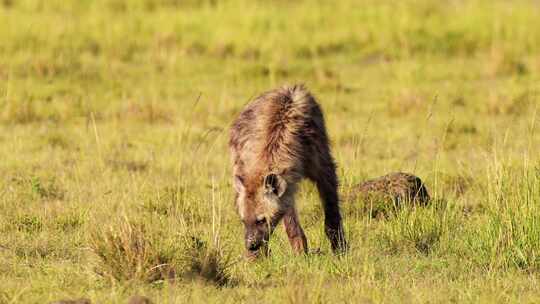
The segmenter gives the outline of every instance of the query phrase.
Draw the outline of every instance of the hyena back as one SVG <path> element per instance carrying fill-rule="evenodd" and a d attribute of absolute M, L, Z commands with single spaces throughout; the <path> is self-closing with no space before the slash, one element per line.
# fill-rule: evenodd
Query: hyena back
<path fill-rule="evenodd" d="M 347 245 L 344 236 L 337 189 L 338 185 L 335 163 L 331 154 L 322 111 L 314 97 L 301 85 L 283 87 L 262 94 L 247 105 L 231 127 L 229 144 L 232 160 L 237 209 L 245 228 L 245 244 L 249 256 L 257 256 L 261 249 L 267 249 L 266 245 L 275 227 L 283 219 L 286 232 L 293 250 L 298 253 L 307 252 L 307 241 L 299 221 L 294 198 L 299 181 L 306 177 L 316 184 L 323 206 L 325 218 L 325 232 L 335 253 L 345 250 Z"/>

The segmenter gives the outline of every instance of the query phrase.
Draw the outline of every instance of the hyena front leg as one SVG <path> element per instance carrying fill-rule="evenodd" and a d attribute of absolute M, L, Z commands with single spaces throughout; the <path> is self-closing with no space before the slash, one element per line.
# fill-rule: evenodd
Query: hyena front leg
<path fill-rule="evenodd" d="M 299 221 L 298 215 L 296 211 L 295 207 L 289 207 L 284 215 L 283 220 L 284 226 L 289 239 L 289 241 L 294 252 L 298 254 L 307 253 L 308 248 L 307 245 L 307 240 Z"/>
<path fill-rule="evenodd" d="M 320 172 L 313 178 L 316 184 L 323 206 L 325 218 L 325 232 L 331 244 L 332 250 L 335 252 L 342 252 L 347 250 L 348 246 L 345 237 L 339 205 L 339 199 L 337 190 L 338 186 L 338 182 L 333 161 L 328 160 L 321 167 L 323 172 Z"/>

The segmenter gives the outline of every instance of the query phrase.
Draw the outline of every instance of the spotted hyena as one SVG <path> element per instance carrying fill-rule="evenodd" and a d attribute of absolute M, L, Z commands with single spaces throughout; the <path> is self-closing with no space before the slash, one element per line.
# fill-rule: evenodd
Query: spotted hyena
<path fill-rule="evenodd" d="M 365 207 L 373 216 L 378 217 L 383 215 L 387 212 L 400 207 L 404 204 L 427 205 L 430 200 L 430 196 L 428 192 L 427 188 L 423 182 L 419 177 L 412 174 L 401 172 L 394 172 L 386 175 L 365 181 L 353 187 L 349 195 L 345 196 L 345 201 L 352 201 L 359 200 L 363 202 Z"/>
<path fill-rule="evenodd" d="M 300 224 L 294 198 L 300 181 L 305 177 L 316 184 L 323 206 L 325 218 L 325 231 L 334 252 L 344 251 L 347 245 L 345 240 L 337 190 L 338 182 L 335 163 L 331 154 L 322 111 L 315 99 L 305 87 L 300 85 L 282 87 L 262 94 L 247 105 L 234 122 L 230 131 L 230 146 L 233 169 L 233 183 L 236 194 L 237 209 L 245 229 L 245 245 L 249 256 L 254 257 L 260 252 L 266 252 L 268 239 L 279 222 L 282 218 L 292 249 L 298 253 L 307 253 L 307 240 Z"/>

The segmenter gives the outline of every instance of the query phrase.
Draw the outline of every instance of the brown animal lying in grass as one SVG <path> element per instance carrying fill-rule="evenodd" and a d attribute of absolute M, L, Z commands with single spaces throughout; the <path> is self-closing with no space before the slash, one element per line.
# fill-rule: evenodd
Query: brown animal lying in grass
<path fill-rule="evenodd" d="M 307 178 L 316 184 L 323 206 L 325 218 L 325 231 L 334 251 L 341 251 L 347 248 L 338 201 L 336 167 L 330 150 L 322 111 L 313 96 L 302 86 L 286 86 L 263 94 L 248 104 L 240 114 L 231 127 L 229 144 L 231 152 L 233 168 L 233 184 L 236 191 L 236 201 L 237 209 L 245 229 L 245 244 L 249 257 L 256 257 L 261 251 L 266 252 L 266 245 L 273 230 L 282 218 L 293 250 L 298 253 L 307 253 L 307 241 L 299 221 L 294 199 L 298 184 L 302 179 Z"/>
<path fill-rule="evenodd" d="M 410 203 L 420 205 L 424 205 L 429 202 L 430 197 L 426 187 L 420 178 L 411 174 L 399 172 L 395 172 L 373 179 L 368 180 L 353 187 L 350 194 L 346 198 L 347 201 L 352 201 L 359 200 L 363 201 L 366 211 L 376 217 L 386 212 L 397 208 L 404 204 Z"/>

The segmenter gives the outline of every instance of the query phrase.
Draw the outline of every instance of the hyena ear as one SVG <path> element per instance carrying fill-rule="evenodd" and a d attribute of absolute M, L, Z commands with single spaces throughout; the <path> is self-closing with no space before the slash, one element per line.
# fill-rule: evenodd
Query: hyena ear
<path fill-rule="evenodd" d="M 233 185 L 237 193 L 242 193 L 244 190 L 244 186 L 242 178 L 236 175 L 234 177 Z"/>
<path fill-rule="evenodd" d="M 279 197 L 281 197 L 284 193 L 287 187 L 287 182 L 279 175 L 277 175 L 272 173 L 268 175 L 267 175 L 264 180 L 264 185 L 266 193 L 273 193 Z"/>

